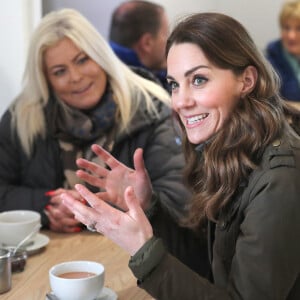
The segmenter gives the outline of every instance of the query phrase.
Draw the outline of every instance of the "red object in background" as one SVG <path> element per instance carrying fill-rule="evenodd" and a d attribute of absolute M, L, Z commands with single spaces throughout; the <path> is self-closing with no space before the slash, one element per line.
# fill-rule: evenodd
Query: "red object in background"
<path fill-rule="evenodd" d="M 54 195 L 55 194 L 55 190 L 52 190 L 45 192 L 45 196 L 49 196 L 50 197 Z"/>

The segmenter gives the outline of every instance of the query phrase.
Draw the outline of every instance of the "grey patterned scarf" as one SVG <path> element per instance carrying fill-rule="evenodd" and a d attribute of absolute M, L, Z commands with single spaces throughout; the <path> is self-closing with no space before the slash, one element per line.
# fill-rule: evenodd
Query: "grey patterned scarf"
<path fill-rule="evenodd" d="M 61 150 L 61 157 L 64 169 L 65 179 L 64 188 L 73 188 L 75 184 L 80 182 L 75 173 L 78 168 L 75 163 L 77 158 L 82 157 L 100 163 L 90 149 L 91 144 L 96 143 L 102 146 L 110 152 L 113 146 L 114 128 L 116 112 L 116 105 L 113 99 L 111 91 L 108 87 L 105 93 L 102 97 L 97 106 L 92 109 L 84 111 L 73 108 L 67 105 L 62 101 L 52 97 L 49 101 L 46 112 L 50 134 L 55 138 L 58 139 Z"/>

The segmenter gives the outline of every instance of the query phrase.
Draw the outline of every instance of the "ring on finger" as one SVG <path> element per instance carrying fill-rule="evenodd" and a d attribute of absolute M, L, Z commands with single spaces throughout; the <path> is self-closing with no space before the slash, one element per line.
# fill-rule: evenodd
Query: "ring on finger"
<path fill-rule="evenodd" d="M 96 228 L 97 222 L 95 222 L 91 223 L 91 224 L 86 226 L 88 230 L 92 232 L 96 232 L 98 230 Z"/>

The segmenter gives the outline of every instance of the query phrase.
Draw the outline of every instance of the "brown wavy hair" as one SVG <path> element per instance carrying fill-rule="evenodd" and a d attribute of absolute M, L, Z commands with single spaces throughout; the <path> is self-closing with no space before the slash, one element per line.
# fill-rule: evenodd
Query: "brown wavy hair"
<path fill-rule="evenodd" d="M 198 227 L 201 221 L 206 218 L 216 221 L 218 217 L 218 213 L 232 198 L 242 181 L 248 180 L 249 174 L 256 168 L 266 147 L 274 140 L 282 135 L 284 128 L 289 127 L 287 120 L 298 126 L 300 121 L 299 112 L 286 104 L 279 96 L 279 81 L 278 77 L 257 47 L 243 26 L 233 18 L 219 13 L 199 13 L 188 16 L 177 25 L 172 32 L 167 43 L 166 53 L 168 53 L 173 44 L 190 43 L 197 45 L 204 53 L 211 63 L 220 68 L 230 70 L 235 74 L 240 74 L 249 66 L 253 66 L 257 69 L 258 77 L 254 89 L 240 100 L 221 130 L 214 134 L 204 146 L 201 155 L 195 149 L 196 145 L 192 144 L 188 141 L 184 127 L 181 123 L 183 138 L 183 145 L 187 163 L 185 170 L 187 184 L 193 189 L 193 195 L 188 218 L 182 222 L 188 226 L 194 228 Z"/>

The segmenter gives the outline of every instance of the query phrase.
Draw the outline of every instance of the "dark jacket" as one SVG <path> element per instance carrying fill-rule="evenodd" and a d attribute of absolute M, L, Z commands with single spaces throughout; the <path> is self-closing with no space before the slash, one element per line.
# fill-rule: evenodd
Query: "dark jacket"
<path fill-rule="evenodd" d="M 181 146 L 174 131 L 170 116 L 170 110 L 156 100 L 160 113 L 159 117 L 151 116 L 141 107 L 132 121 L 128 132 L 116 137 L 112 155 L 129 167 L 133 168 L 133 152 L 139 147 L 143 148 L 145 164 L 152 182 L 154 191 L 158 198 L 161 208 L 153 213 L 151 218 L 155 233 L 163 238 L 166 245 L 172 253 L 199 273 L 205 275 L 208 267 L 206 251 L 207 247 L 206 240 L 203 236 L 199 239 L 191 231 L 179 227 L 176 223 L 177 218 L 184 210 L 185 203 L 190 196 L 182 182 L 181 172 L 184 164 L 184 160 L 181 150 Z M 63 169 L 58 142 L 47 133 L 45 139 L 38 137 L 34 143 L 33 157 L 28 158 L 22 149 L 18 136 L 11 128 L 11 113 L 6 111 L 0 123 L 0 211 L 19 209 L 31 209 L 41 213 L 43 225 L 47 226 L 47 218 L 43 211 L 49 201 L 44 192 L 62 187 L 64 180 Z M 195 251 L 202 251 L 204 255 L 193 259 L 190 254 Z M 192 250 L 181 248 L 185 239 Z"/>
<path fill-rule="evenodd" d="M 261 164 L 251 175 L 247 184 L 241 186 L 230 206 L 222 211 L 214 232 L 212 267 L 214 279 L 214 285 L 187 268 L 166 252 L 159 239 L 154 237 L 143 246 L 130 261 L 130 267 L 139 280 L 139 285 L 153 296 L 156 300 L 199 299 L 219 299 L 267 300 L 282 299 L 293 300 L 300 299 L 300 245 L 299 241 L 300 231 L 299 213 L 300 209 L 300 140 L 297 138 L 276 140 L 266 149 Z"/>
<path fill-rule="evenodd" d="M 270 43 L 267 47 L 266 52 L 266 56 L 277 72 L 281 79 L 281 86 L 280 90 L 281 94 L 286 100 L 293 101 L 300 101 L 300 85 L 294 72 L 290 64 L 284 56 L 283 47 L 281 40 L 277 40 Z"/>
<path fill-rule="evenodd" d="M 17 134 L 11 128 L 11 113 L 5 112 L 0 124 L 0 210 L 25 209 L 33 209 L 42 213 L 49 199 L 43 194 L 47 191 L 61 187 L 64 180 L 63 169 L 58 142 L 47 133 L 45 139 L 40 137 L 35 140 L 32 158 L 28 158 L 23 151 Z M 152 182 L 154 190 L 161 200 L 165 207 L 176 206 L 179 212 L 184 202 L 183 197 L 188 194 L 182 183 L 181 170 L 184 164 L 184 160 L 181 151 L 181 146 L 177 143 L 171 122 L 169 109 L 159 103 L 160 114 L 158 118 L 148 115 L 141 107 L 134 118 L 127 132 L 116 137 L 112 153 L 116 158 L 128 166 L 133 168 L 133 154 L 136 148 L 140 147 L 144 148 L 144 160 Z"/>

